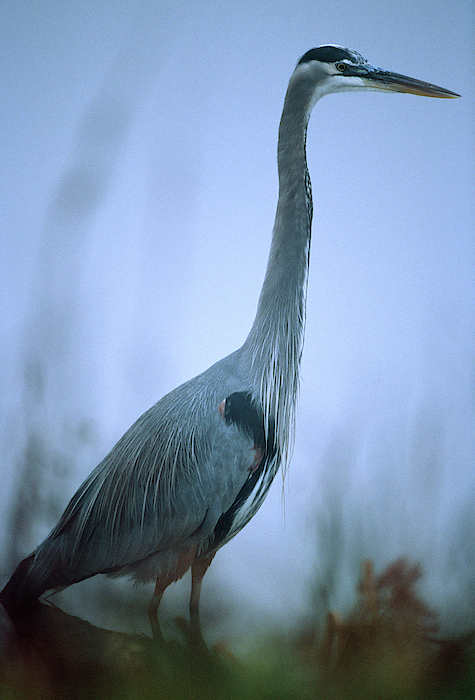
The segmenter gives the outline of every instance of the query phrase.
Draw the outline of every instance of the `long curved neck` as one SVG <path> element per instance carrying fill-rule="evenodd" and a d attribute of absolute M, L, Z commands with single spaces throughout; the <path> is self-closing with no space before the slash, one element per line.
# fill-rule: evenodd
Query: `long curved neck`
<path fill-rule="evenodd" d="M 288 450 L 289 433 L 293 427 L 295 405 L 298 393 L 299 367 L 303 341 L 307 279 L 312 213 L 312 196 L 306 160 L 306 135 L 308 119 L 312 106 L 312 91 L 304 76 L 294 73 L 289 84 L 280 124 L 278 150 L 279 196 L 268 264 L 255 319 L 243 348 L 249 353 L 251 380 L 254 395 L 263 407 L 266 425 L 271 418 L 274 423 L 276 439 L 282 453 Z"/>

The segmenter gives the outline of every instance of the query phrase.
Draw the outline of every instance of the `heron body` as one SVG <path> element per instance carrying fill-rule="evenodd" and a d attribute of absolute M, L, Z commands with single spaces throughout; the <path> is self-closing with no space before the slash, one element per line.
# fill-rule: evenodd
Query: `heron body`
<path fill-rule="evenodd" d="M 441 97 L 456 97 L 455 93 L 436 86 L 375 68 L 355 52 L 337 46 L 325 46 L 310 50 L 300 60 L 289 82 L 280 124 L 278 147 L 279 194 L 268 265 L 254 323 L 242 347 L 198 376 L 176 388 L 146 412 L 128 430 L 77 491 L 54 529 L 29 557 L 21 563 L 0 595 L 0 601 L 10 610 L 21 608 L 47 591 L 64 587 L 100 573 L 113 576 L 129 574 L 139 582 L 157 581 L 151 608 L 154 612 L 166 587 L 192 567 L 191 619 L 198 626 L 198 605 L 201 580 L 216 550 L 232 538 L 258 510 L 280 466 L 287 462 L 291 445 L 303 339 L 312 214 L 312 194 L 306 160 L 306 132 L 311 111 L 319 98 L 331 92 L 370 89 L 405 92 Z"/>

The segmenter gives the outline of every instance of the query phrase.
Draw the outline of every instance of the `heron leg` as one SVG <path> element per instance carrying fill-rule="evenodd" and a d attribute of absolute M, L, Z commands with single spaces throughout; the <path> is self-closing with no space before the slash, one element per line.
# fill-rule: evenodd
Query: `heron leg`
<path fill-rule="evenodd" d="M 158 620 L 157 611 L 165 589 L 162 583 L 160 586 L 160 579 L 157 579 L 154 591 L 149 607 L 148 612 L 153 638 L 156 641 L 163 641 L 163 636 L 161 632 L 160 625 Z"/>
<path fill-rule="evenodd" d="M 215 554 L 214 551 L 211 555 L 195 560 L 192 565 L 192 579 L 190 603 L 190 624 L 191 630 L 194 636 L 201 637 L 199 614 L 199 603 L 201 590 L 202 580 Z"/>

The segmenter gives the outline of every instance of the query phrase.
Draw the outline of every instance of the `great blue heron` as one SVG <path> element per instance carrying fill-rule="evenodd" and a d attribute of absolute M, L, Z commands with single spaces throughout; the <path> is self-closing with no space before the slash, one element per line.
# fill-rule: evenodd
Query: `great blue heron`
<path fill-rule="evenodd" d="M 153 620 L 165 588 L 192 567 L 190 614 L 192 630 L 199 631 L 199 599 L 202 578 L 217 549 L 224 545 L 251 519 L 261 505 L 280 465 L 288 460 L 299 381 L 299 365 L 302 351 L 312 213 L 312 193 L 306 161 L 306 133 L 310 114 L 317 100 L 329 93 L 353 90 L 381 90 L 447 98 L 459 96 L 445 89 L 372 66 L 356 52 L 328 44 L 308 51 L 299 61 L 290 80 L 281 117 L 278 146 L 279 196 L 268 265 L 254 323 L 242 347 L 174 390 L 143 414 L 129 429 L 73 496 L 55 528 L 30 556 L 21 562 L 0 595 L 0 600 L 10 612 L 25 608 L 46 591 L 62 588 L 100 573 L 112 576 L 131 574 L 139 583 L 157 581 L 149 611 Z"/>

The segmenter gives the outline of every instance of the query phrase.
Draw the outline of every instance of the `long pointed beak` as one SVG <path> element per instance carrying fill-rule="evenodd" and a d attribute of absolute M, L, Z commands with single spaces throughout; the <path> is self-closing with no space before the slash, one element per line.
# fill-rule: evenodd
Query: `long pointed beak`
<path fill-rule="evenodd" d="M 460 97 L 460 95 L 441 87 L 432 84 L 395 73 L 381 70 L 376 68 L 371 68 L 365 74 L 360 76 L 366 85 L 373 89 L 404 93 L 408 93 L 425 96 L 441 98 L 455 98 Z"/>

